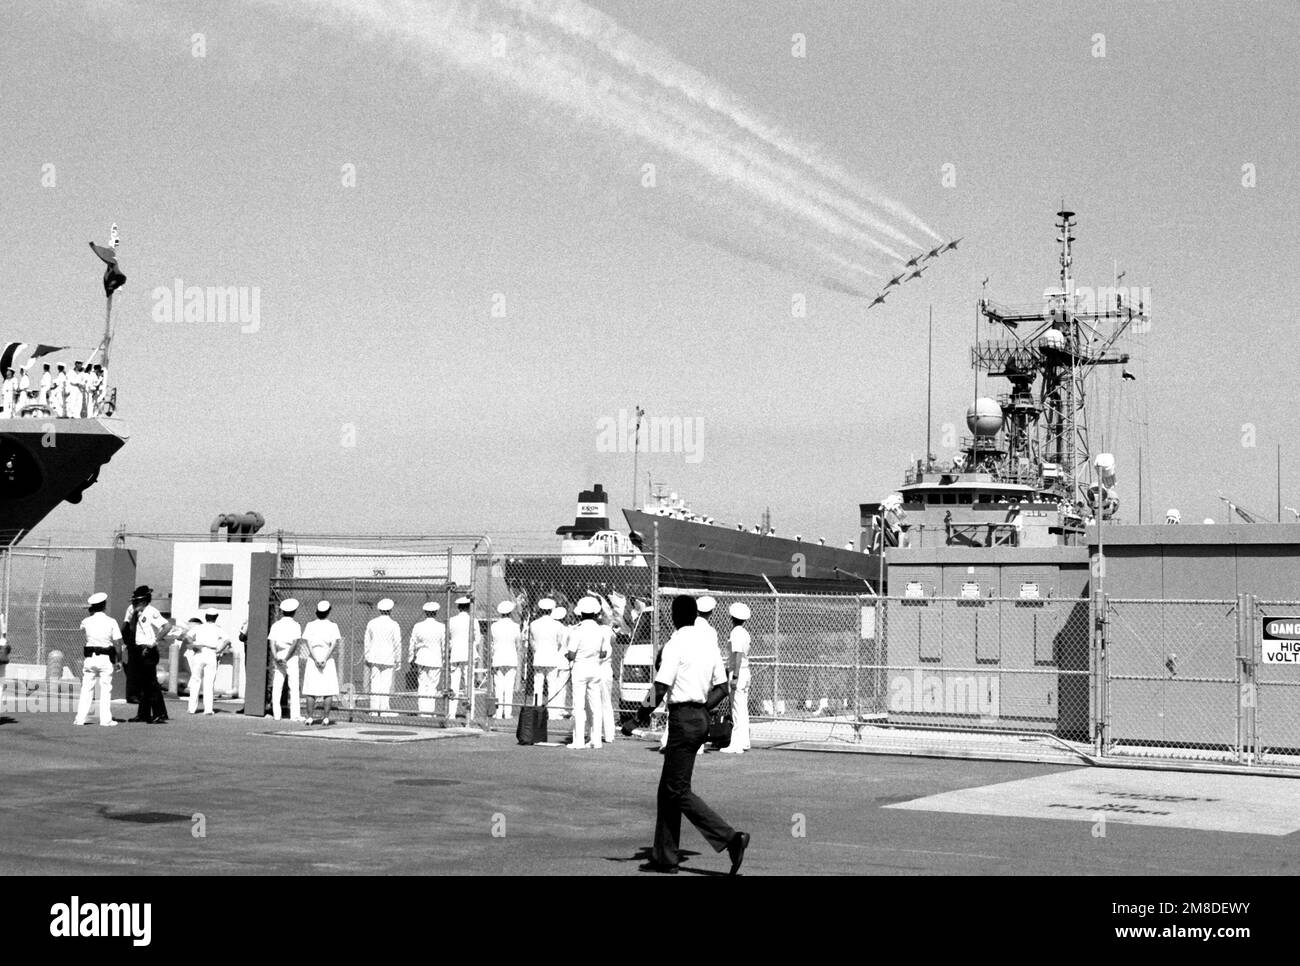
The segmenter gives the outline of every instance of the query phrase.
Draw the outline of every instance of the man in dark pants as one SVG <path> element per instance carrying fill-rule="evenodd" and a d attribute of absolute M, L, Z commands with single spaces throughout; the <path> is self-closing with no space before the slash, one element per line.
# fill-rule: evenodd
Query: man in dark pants
<path fill-rule="evenodd" d="M 735 875 L 740 867 L 751 835 L 733 829 L 690 789 L 697 752 L 707 739 L 710 712 L 727 696 L 727 676 L 716 644 L 695 625 L 698 612 L 694 598 L 682 594 L 673 600 L 672 615 L 675 632 L 663 648 L 659 670 L 655 677 L 656 703 L 666 699 L 669 719 L 662 774 L 658 789 L 656 830 L 651 860 L 643 869 L 674 874 L 678 870 L 681 817 L 685 815 L 717 853 L 727 849 L 731 860 L 730 874 Z"/>
<path fill-rule="evenodd" d="M 166 634 L 171 625 L 151 603 L 151 588 L 142 585 L 135 590 L 124 624 L 126 633 L 130 634 L 135 647 L 135 655 L 131 659 L 131 664 L 136 670 L 136 686 L 138 690 L 137 715 L 131 721 L 159 724 L 169 720 L 162 691 L 157 678 L 157 668 L 160 661 L 160 647 L 166 644 Z"/>

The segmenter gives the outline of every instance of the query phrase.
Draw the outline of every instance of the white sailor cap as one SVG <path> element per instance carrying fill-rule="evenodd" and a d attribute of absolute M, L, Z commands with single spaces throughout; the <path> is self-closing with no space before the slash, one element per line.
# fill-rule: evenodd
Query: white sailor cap
<path fill-rule="evenodd" d="M 584 596 L 578 602 L 575 607 L 575 613 L 579 615 L 596 615 L 600 613 L 600 605 L 594 597 L 590 596 Z"/>
<path fill-rule="evenodd" d="M 219 616 L 219 612 L 216 608 L 208 607 L 203 612 L 205 617 L 213 618 Z"/>
<path fill-rule="evenodd" d="M 392 610 L 394 606 L 394 601 L 388 598 L 379 600 L 376 606 L 379 611 L 383 612 L 387 612 Z"/>
<path fill-rule="evenodd" d="M 561 620 L 568 615 L 567 609 L 563 607 L 556 607 L 553 611 L 551 616 L 557 620 Z"/>
<path fill-rule="evenodd" d="M 742 602 L 737 602 L 730 605 L 729 610 L 730 616 L 738 620 L 748 620 L 751 616 L 751 611 L 748 605 Z"/>
<path fill-rule="evenodd" d="M 506 600 L 500 602 L 497 606 L 497 610 L 499 614 L 504 615 L 511 613 L 514 609 L 515 605 L 513 601 Z"/>
<path fill-rule="evenodd" d="M 545 611 L 553 610 L 557 604 L 552 598 L 546 597 L 538 601 L 537 605 L 538 609 Z"/>
<path fill-rule="evenodd" d="M 697 611 L 701 614 L 709 614 L 713 612 L 717 604 L 716 600 L 711 596 L 702 596 L 696 601 Z"/>
<path fill-rule="evenodd" d="M 295 612 L 299 607 L 299 601 L 294 598 L 288 598 L 280 603 L 280 611 L 287 614 Z"/>
<path fill-rule="evenodd" d="M 327 613 L 331 609 L 331 605 L 329 601 L 322 600 L 317 603 L 316 608 L 316 612 L 319 614 Z"/>
<path fill-rule="evenodd" d="M 440 604 L 435 601 L 428 601 L 423 606 L 423 611 L 427 613 L 437 613 L 440 609 Z"/>
<path fill-rule="evenodd" d="M 457 606 L 468 606 L 471 602 L 469 596 L 462 596 L 457 598 L 455 602 Z"/>
<path fill-rule="evenodd" d="M 87 598 L 87 606 L 94 606 L 99 604 L 106 603 L 108 598 L 106 593 L 102 592 L 97 592 Z"/>

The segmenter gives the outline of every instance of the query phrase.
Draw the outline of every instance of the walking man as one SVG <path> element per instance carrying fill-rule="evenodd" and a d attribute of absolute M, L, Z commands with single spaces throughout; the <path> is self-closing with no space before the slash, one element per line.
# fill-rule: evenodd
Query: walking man
<path fill-rule="evenodd" d="M 593 597 L 582 597 L 574 609 L 581 622 L 568 633 L 566 654 L 572 663 L 573 707 L 574 730 L 570 749 L 602 748 L 601 732 L 605 725 L 600 683 L 600 660 L 608 656 L 611 649 L 611 635 L 609 629 L 598 623 L 599 605 Z M 586 715 L 588 703 L 591 709 L 590 744 L 586 740 Z"/>
<path fill-rule="evenodd" d="M 368 678 L 369 706 L 372 711 L 378 711 L 384 717 L 394 717 L 389 711 L 395 665 L 400 664 L 401 632 L 398 622 L 391 617 L 394 601 L 385 597 L 376 604 L 378 615 L 368 622 L 364 636 L 364 656 Z"/>
<path fill-rule="evenodd" d="M 213 703 L 216 671 L 220 655 L 232 645 L 225 631 L 216 623 L 220 612 L 214 608 L 204 610 L 204 621 L 192 630 L 188 708 L 188 714 L 197 714 L 201 687 L 204 705 L 203 715 L 214 715 Z"/>
<path fill-rule="evenodd" d="M 741 601 L 730 605 L 729 612 L 733 625 L 729 636 L 730 658 L 731 708 L 733 727 L 731 739 L 727 747 L 721 749 L 722 753 L 740 754 L 751 747 L 749 721 L 748 697 L 750 680 L 748 655 L 751 644 L 751 636 L 745 625 L 752 615 L 749 606 Z"/>
<path fill-rule="evenodd" d="M 672 619 L 675 631 L 663 648 L 660 667 L 655 679 L 656 697 L 667 702 L 669 739 L 664 752 L 663 768 L 658 789 L 656 830 L 651 860 L 644 868 L 649 871 L 676 873 L 680 862 L 678 851 L 682 815 L 687 817 L 717 853 L 727 849 L 731 862 L 730 874 L 737 874 L 750 841 L 749 834 L 732 828 L 691 790 L 691 781 L 698 748 L 707 740 L 710 711 L 727 696 L 726 676 L 718 650 L 695 624 L 699 613 L 694 598 L 682 594 L 672 601 Z"/>
<path fill-rule="evenodd" d="M 85 638 L 82 685 L 74 725 L 86 725 L 91 705 L 97 693 L 99 705 L 99 724 L 107 728 L 118 725 L 111 715 L 111 679 L 117 660 L 117 643 L 123 640 L 118 624 L 106 614 L 107 594 L 99 592 L 86 599 L 89 615 L 80 622 Z"/>
<path fill-rule="evenodd" d="M 515 607 L 514 601 L 502 601 L 497 606 L 499 617 L 490 627 L 491 660 L 496 704 L 494 717 L 500 719 L 512 717 L 518 661 L 518 644 L 521 632 L 519 626 L 510 616 Z"/>
<path fill-rule="evenodd" d="M 280 603 L 281 617 L 269 628 L 268 639 L 274 668 L 272 682 L 272 715 L 275 720 L 282 720 L 281 705 L 287 679 L 289 690 L 289 720 L 307 722 L 302 713 L 300 687 L 300 664 L 299 649 L 303 634 L 295 615 L 299 607 L 299 601 L 289 597 Z"/>
<path fill-rule="evenodd" d="M 418 668 L 418 709 L 422 715 L 432 715 L 436 710 L 436 701 L 442 669 L 445 634 L 445 626 L 435 618 L 441 606 L 435 600 L 423 604 L 424 618 L 413 626 L 409 642 L 408 661 Z"/>
<path fill-rule="evenodd" d="M 477 650 L 480 637 L 476 623 L 470 613 L 471 599 L 465 595 L 456 599 L 457 614 L 449 619 L 447 630 L 450 647 L 449 659 L 451 667 L 450 689 L 453 695 L 450 699 L 447 718 L 452 721 L 457 717 L 462 684 L 466 682 L 471 689 L 474 683 L 468 669 L 471 647 Z"/>

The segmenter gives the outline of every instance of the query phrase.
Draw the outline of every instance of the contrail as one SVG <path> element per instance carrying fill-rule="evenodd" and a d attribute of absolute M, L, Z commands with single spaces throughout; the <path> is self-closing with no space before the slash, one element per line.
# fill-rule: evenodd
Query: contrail
<path fill-rule="evenodd" d="M 433 55 L 437 63 L 488 77 L 521 94 L 554 105 L 576 120 L 651 145 L 739 197 L 751 223 L 765 225 L 769 234 L 796 241 L 817 261 L 830 262 L 836 272 L 879 277 L 868 266 L 869 261 L 904 261 L 896 246 L 922 247 L 866 204 L 936 238 L 941 238 L 899 205 L 858 184 L 810 148 L 799 145 L 746 111 L 732 96 L 661 51 L 631 35 L 608 18 L 573 0 L 493 0 L 477 4 L 440 0 L 250 0 L 333 27 L 354 30 L 401 45 L 400 54 L 413 49 L 425 67 L 435 66 L 422 55 Z M 794 265 L 786 254 L 767 256 L 767 264 Z M 837 290 L 857 287 L 839 280 Z"/>
<path fill-rule="evenodd" d="M 503 5 L 593 44 L 597 50 L 630 71 L 650 78 L 666 88 L 678 91 L 692 102 L 725 117 L 737 127 L 803 164 L 822 177 L 837 183 L 871 204 L 937 240 L 946 240 L 908 210 L 847 173 L 842 166 L 820 156 L 814 147 L 797 143 L 748 109 L 736 96 L 698 72 L 672 58 L 669 54 L 622 28 L 614 19 L 578 0 L 498 0 Z M 844 206 L 846 212 L 899 240 L 919 248 L 923 247 L 846 199 L 835 199 L 832 203 Z"/>

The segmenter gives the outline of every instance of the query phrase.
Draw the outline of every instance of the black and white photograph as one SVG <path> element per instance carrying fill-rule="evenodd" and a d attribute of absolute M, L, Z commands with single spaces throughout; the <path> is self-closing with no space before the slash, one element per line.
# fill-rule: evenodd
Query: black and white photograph
<path fill-rule="evenodd" d="M 929 896 L 997 929 L 1052 929 L 1053 942 L 1161 949 L 1199 942 L 1229 956 L 1284 928 L 1275 877 L 1300 872 L 1300 339 L 1300 4 L 1271 0 L 5 0 L 0 18 L 0 611 L 0 874 L 34 911 L 6 918 L 17 936 L 76 949 L 193 949 L 193 903 L 235 914 L 218 944 L 243 941 L 238 910 L 270 913 L 298 888 L 371 903 L 417 928 L 426 907 L 413 877 L 609 877 L 614 910 L 653 936 L 665 879 L 719 878 L 698 921 L 760 927 L 759 878 L 889 877 L 890 887 L 853 913 L 957 943 L 919 910 Z M 569 914 L 558 898 L 462 901 L 524 916 Z"/>

